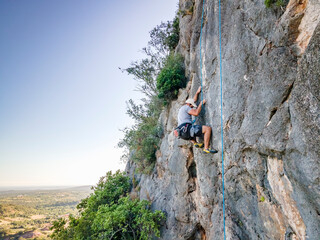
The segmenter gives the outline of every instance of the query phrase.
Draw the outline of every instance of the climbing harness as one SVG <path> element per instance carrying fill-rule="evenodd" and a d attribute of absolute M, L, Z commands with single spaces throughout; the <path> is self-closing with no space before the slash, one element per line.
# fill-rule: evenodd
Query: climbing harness
<path fill-rule="evenodd" d="M 180 125 L 174 130 L 174 135 L 179 138 L 181 138 L 185 140 L 189 140 L 194 138 L 196 129 L 194 125 L 190 123 L 184 123 Z"/>

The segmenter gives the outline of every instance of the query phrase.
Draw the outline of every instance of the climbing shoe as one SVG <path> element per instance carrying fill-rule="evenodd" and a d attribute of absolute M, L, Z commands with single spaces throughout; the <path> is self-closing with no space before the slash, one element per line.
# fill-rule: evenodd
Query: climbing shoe
<path fill-rule="evenodd" d="M 203 152 L 206 153 L 210 153 L 214 154 L 218 152 L 217 150 L 213 149 L 203 149 Z"/>
<path fill-rule="evenodd" d="M 197 148 L 203 148 L 204 146 L 204 144 L 202 143 L 194 143 L 194 146 Z"/>

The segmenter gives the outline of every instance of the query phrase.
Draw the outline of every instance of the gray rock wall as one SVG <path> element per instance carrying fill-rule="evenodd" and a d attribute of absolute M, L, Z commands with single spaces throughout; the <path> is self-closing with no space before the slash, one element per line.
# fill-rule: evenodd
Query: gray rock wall
<path fill-rule="evenodd" d="M 222 2 L 222 37 L 223 99 L 226 220 L 226 229 L 227 239 L 319 239 L 320 233 L 320 51 L 320 2 L 316 0 L 291 0 L 286 8 L 266 9 L 263 0 L 227 0 Z M 216 155 L 206 155 L 186 141 L 175 138 L 172 132 L 177 123 L 177 112 L 187 98 L 193 95 L 200 84 L 199 53 L 199 44 L 202 4 L 202 0 L 180 0 L 179 4 L 181 15 L 180 20 L 181 36 L 177 51 L 183 54 L 185 58 L 187 76 L 189 81 L 185 89 L 180 90 L 179 96 L 161 116 L 161 121 L 166 131 L 157 155 L 156 167 L 152 175 L 135 175 L 139 182 L 140 198 L 151 200 L 153 208 L 165 211 L 168 218 L 161 230 L 162 239 L 215 239 L 223 239 L 221 152 L 220 111 L 219 51 L 218 41 L 218 1 L 206 0 L 202 42 L 203 80 L 203 93 L 207 102 L 205 110 L 197 120 L 197 124 L 209 125 L 213 128 L 212 146 L 220 151 Z M 128 163 L 127 172 L 133 176 L 134 167 Z"/>

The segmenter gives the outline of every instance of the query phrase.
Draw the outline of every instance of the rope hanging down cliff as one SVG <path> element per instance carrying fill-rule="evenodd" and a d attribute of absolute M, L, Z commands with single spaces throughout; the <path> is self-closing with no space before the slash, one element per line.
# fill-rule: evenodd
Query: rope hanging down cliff
<path fill-rule="evenodd" d="M 202 78 L 202 56 L 201 52 L 202 34 L 203 21 L 204 11 L 204 4 L 205 0 L 203 0 L 202 16 L 201 19 L 200 36 L 199 55 L 200 53 L 199 59 L 200 57 L 200 82 L 201 90 L 203 89 L 202 86 L 203 86 L 202 81 L 203 83 Z M 201 91 L 201 99 L 200 103 L 203 102 L 203 91 Z M 201 109 L 201 111 L 205 112 L 205 106 L 203 105 Z M 192 126 L 196 121 L 197 117 L 196 116 L 192 122 Z"/>
<path fill-rule="evenodd" d="M 220 78 L 220 94 L 221 114 L 221 144 L 222 166 L 222 183 L 223 203 L 223 220 L 224 236 L 224 240 L 226 239 L 225 219 L 225 206 L 224 187 L 224 157 L 223 152 L 224 154 L 223 141 L 223 100 L 222 81 L 222 58 L 221 35 L 221 0 L 219 0 L 219 64 L 220 68 L 219 72 Z"/>
<path fill-rule="evenodd" d="M 201 53 L 202 31 L 204 11 L 204 0 L 203 0 L 203 4 L 201 21 L 200 38 L 200 44 L 199 48 L 200 52 L 200 75 L 201 85 L 197 91 L 194 97 L 186 100 L 185 105 L 180 108 L 178 114 L 178 127 L 174 131 L 174 135 L 185 140 L 189 140 L 193 143 L 196 148 L 203 148 L 203 152 L 207 154 L 208 153 L 214 154 L 218 152 L 218 151 L 214 149 L 209 147 L 210 143 L 211 135 L 212 130 L 210 126 L 200 125 L 194 125 L 197 116 L 200 114 L 206 101 L 203 99 L 202 82 L 202 58 Z M 198 137 L 204 137 L 204 143 L 200 143 L 195 139 Z M 196 103 L 198 99 L 198 96 L 201 91 L 201 101 L 198 107 Z M 195 119 L 192 122 L 192 116 L 194 115 Z"/>
<path fill-rule="evenodd" d="M 221 0 L 219 0 L 219 63 L 220 71 L 219 69 L 220 81 L 220 94 L 221 114 L 221 148 L 222 168 L 222 185 L 223 205 L 223 222 L 224 236 L 224 240 L 226 240 L 225 216 L 225 206 L 224 185 L 224 160 L 223 133 L 223 101 L 222 80 L 222 59 L 221 34 Z M 201 53 L 202 33 L 203 22 L 204 10 L 205 0 L 203 0 L 202 9 L 201 25 L 200 36 L 200 44 L 199 48 L 200 56 L 200 74 L 201 90 L 202 88 L 202 58 Z M 203 91 L 201 91 L 201 102 L 203 99 Z"/>
<path fill-rule="evenodd" d="M 199 51 L 200 57 L 199 55 L 200 61 L 200 79 L 201 89 L 203 89 L 202 86 L 203 85 L 202 82 L 203 82 L 202 79 L 202 57 L 201 50 L 202 36 L 202 32 L 204 11 L 204 6 L 205 0 L 203 0 L 203 4 L 202 13 L 201 21 L 200 36 L 200 42 Z M 203 91 L 201 91 L 201 103 L 203 100 Z M 203 111 L 205 111 L 204 106 L 203 107 Z"/>

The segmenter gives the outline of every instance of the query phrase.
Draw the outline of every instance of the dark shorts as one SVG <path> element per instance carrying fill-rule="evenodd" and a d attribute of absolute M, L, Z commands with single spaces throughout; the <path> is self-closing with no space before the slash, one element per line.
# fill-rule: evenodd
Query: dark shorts
<path fill-rule="evenodd" d="M 179 125 L 177 129 L 179 129 L 179 137 L 185 140 L 193 140 L 197 137 L 201 137 L 202 135 L 202 126 L 200 125 L 193 125 L 188 123 L 184 123 L 184 124 Z"/>

